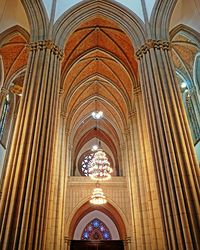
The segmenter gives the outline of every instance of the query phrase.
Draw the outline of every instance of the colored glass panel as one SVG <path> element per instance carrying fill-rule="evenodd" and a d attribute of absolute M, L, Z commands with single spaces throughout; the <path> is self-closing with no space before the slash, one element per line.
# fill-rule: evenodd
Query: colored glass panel
<path fill-rule="evenodd" d="M 111 240 L 112 238 L 111 234 L 109 230 L 105 224 L 100 220 L 96 218 L 95 218 L 87 225 L 83 231 L 82 235 L 81 240 Z"/>

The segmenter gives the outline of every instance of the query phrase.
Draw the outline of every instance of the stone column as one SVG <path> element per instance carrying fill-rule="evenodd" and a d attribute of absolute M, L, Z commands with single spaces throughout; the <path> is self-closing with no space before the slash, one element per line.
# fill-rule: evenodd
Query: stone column
<path fill-rule="evenodd" d="M 138 143 L 134 146 L 139 148 L 137 151 L 139 159 L 138 170 L 138 177 L 141 188 L 141 194 L 139 197 L 141 200 L 141 204 L 142 208 L 140 210 L 143 215 L 143 222 L 146 233 L 146 244 L 144 249 L 164 249 L 164 244 L 162 223 L 162 219 L 161 215 L 160 210 L 159 198 L 157 190 L 157 180 L 155 176 L 154 170 L 154 166 L 152 160 L 152 155 L 150 143 L 149 136 L 147 129 L 147 125 L 145 112 L 141 89 L 140 86 L 134 90 L 134 100 L 136 111 L 136 120 L 137 128 L 133 132 L 138 134 Z"/>
<path fill-rule="evenodd" d="M 62 112 L 59 116 L 58 127 L 58 134 L 56 144 L 57 145 L 56 149 L 56 153 L 55 166 L 52 173 L 54 177 L 53 181 L 51 184 L 51 193 L 50 191 L 51 198 L 50 211 L 47 224 L 48 236 L 46 250 L 60 250 L 64 249 L 64 216 L 65 194 L 66 172 L 66 136 L 65 132 L 66 114 Z"/>
<path fill-rule="evenodd" d="M 170 46 L 169 42 L 158 40 L 149 40 L 137 51 L 136 55 L 139 61 L 140 74 L 142 86 L 143 97 L 146 110 L 147 119 L 151 145 L 152 145 L 153 159 L 155 167 L 155 173 L 158 180 L 158 185 L 165 236 L 166 249 L 196 249 L 200 246 L 199 227 L 199 183 L 198 166 L 189 129 L 180 94 L 175 78 L 175 74 L 170 52 Z"/>
<path fill-rule="evenodd" d="M 0 247 L 2 250 L 7 249 L 38 249 L 46 249 L 46 239 L 48 239 L 47 231 L 47 224 L 49 213 L 49 204 L 51 204 L 50 196 L 51 186 L 56 181 L 53 174 L 57 128 L 57 117 L 60 83 L 60 61 L 62 54 L 59 48 L 51 41 L 39 41 L 30 44 L 30 52 L 25 80 L 25 86 L 24 93 L 21 100 L 12 142 L 4 183 L 2 197 L 0 207 L 0 222 L 1 232 Z"/>
<path fill-rule="evenodd" d="M 124 137 L 126 141 L 126 143 L 122 143 L 120 146 L 120 150 L 122 159 L 121 158 L 121 163 L 123 166 L 123 175 L 127 177 L 127 187 L 129 191 L 130 206 L 131 212 L 131 220 L 127 226 L 126 230 L 127 230 L 124 240 L 124 246 L 126 250 L 129 250 L 130 247 L 130 250 L 133 242 L 133 247 L 135 247 L 136 237 L 135 221 L 134 216 L 134 211 L 133 184 L 132 180 L 133 178 L 132 174 L 133 174 L 132 168 L 133 166 L 132 151 L 133 151 L 130 138 L 130 130 L 131 129 L 127 128 L 124 133 Z M 129 243 L 131 244 L 125 244 L 127 243 L 126 239 L 128 238 L 130 239 Z M 133 240 L 131 242 L 131 236 Z"/>
<path fill-rule="evenodd" d="M 147 174 L 144 170 L 145 165 L 144 161 L 145 157 L 143 150 L 142 152 L 140 137 L 140 130 L 137 125 L 140 124 L 140 113 L 139 115 L 140 110 L 135 109 L 134 112 L 130 113 L 129 118 L 130 116 L 130 133 L 129 138 L 131 139 L 132 151 L 131 151 L 133 162 L 130 169 L 131 175 L 130 174 L 133 193 L 133 199 L 132 203 L 133 203 L 134 216 L 135 238 L 133 242 L 134 246 L 134 249 L 152 249 L 151 245 L 151 241 L 154 241 L 154 236 L 151 240 L 150 236 L 148 216 L 147 200 L 146 181 L 145 179 Z M 136 105 L 137 100 L 134 97 L 134 102 Z M 153 229 L 151 237 L 154 233 L 154 229 Z"/>

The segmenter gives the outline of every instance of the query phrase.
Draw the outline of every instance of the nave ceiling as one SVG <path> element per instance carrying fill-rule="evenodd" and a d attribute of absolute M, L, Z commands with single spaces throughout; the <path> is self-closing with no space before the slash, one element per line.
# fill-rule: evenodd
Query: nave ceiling
<path fill-rule="evenodd" d="M 124 136 L 129 126 L 129 116 L 134 110 L 134 93 L 139 85 L 138 67 L 133 46 L 129 38 L 115 22 L 98 15 L 86 21 L 81 21 L 79 25 L 66 42 L 64 49 L 64 55 L 61 67 L 62 112 L 67 116 L 66 120 L 67 130 L 70 136 L 70 142 L 74 150 L 74 158 L 76 159 L 80 150 L 86 145 L 85 151 L 89 150 L 90 144 L 87 143 L 95 138 L 102 140 L 111 151 L 113 157 L 117 159 L 119 156 L 119 150 L 123 145 Z M 18 31 L 14 31 L 14 27 L 0 42 L 1 46 L 0 51 L 2 58 L 4 70 L 4 82 L 10 86 L 10 90 L 19 95 L 21 94 L 28 57 L 28 50 L 27 45 L 29 42 L 28 32 L 19 26 L 14 26 Z M 176 67 L 182 68 L 186 67 L 190 70 L 196 51 L 196 46 L 190 46 L 186 43 L 175 43 L 173 40 L 173 57 Z M 92 118 L 91 113 L 96 110 L 101 110 L 105 114 L 102 120 L 97 121 Z M 178 41 L 183 41 L 184 37 L 176 36 Z M 192 50 L 190 59 L 187 52 Z M 22 6 L 18 4 L 19 11 Z M 23 25 L 27 30 L 27 25 Z M 184 1 L 182 1 L 182 6 L 184 5 Z"/>

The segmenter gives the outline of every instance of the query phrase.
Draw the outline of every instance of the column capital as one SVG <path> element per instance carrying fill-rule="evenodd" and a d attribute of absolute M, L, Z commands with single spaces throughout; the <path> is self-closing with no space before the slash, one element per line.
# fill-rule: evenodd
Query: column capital
<path fill-rule="evenodd" d="M 53 41 L 49 40 L 40 40 L 42 41 L 38 41 L 29 43 L 27 47 L 31 50 L 29 51 L 45 50 L 49 49 L 53 54 L 54 54 L 61 60 L 63 56 L 63 52 L 62 51 Z"/>
<path fill-rule="evenodd" d="M 141 86 L 142 85 L 138 86 L 137 87 L 133 89 L 133 94 L 136 95 L 137 95 L 141 94 L 142 90 L 141 91 Z"/>
<path fill-rule="evenodd" d="M 125 135 L 128 136 L 130 135 L 131 131 L 130 126 L 127 126 L 124 132 Z"/>
<path fill-rule="evenodd" d="M 155 48 L 153 49 L 166 50 L 170 50 L 171 46 L 171 43 L 169 41 L 161 40 L 156 40 L 150 39 L 146 41 L 141 47 L 141 48 L 136 51 L 136 57 L 139 61 L 143 56 L 143 55 L 147 53 L 150 49 Z"/>
<path fill-rule="evenodd" d="M 65 130 L 65 134 L 68 136 L 69 136 L 71 132 L 70 131 L 68 128 Z"/>
<path fill-rule="evenodd" d="M 64 89 L 62 88 L 60 88 L 59 93 L 60 96 L 62 96 L 64 92 Z"/>
<path fill-rule="evenodd" d="M 2 87 L 0 91 L 0 95 L 2 96 L 6 96 L 9 92 L 9 90 L 3 87 Z"/>
<path fill-rule="evenodd" d="M 60 114 L 60 116 L 64 119 L 66 119 L 67 115 L 67 112 L 62 111 Z"/>
<path fill-rule="evenodd" d="M 131 118 L 136 117 L 136 113 L 137 115 L 136 110 L 137 109 L 134 109 L 130 111 L 129 114 L 130 119 Z"/>

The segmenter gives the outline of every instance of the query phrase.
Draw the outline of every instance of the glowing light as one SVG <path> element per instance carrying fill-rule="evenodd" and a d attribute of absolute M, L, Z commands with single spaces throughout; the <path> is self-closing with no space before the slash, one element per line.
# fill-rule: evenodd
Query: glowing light
<path fill-rule="evenodd" d="M 181 88 L 184 89 L 188 86 L 187 85 L 186 82 L 182 82 L 181 84 Z"/>
<path fill-rule="evenodd" d="M 110 167 L 110 163 L 107 158 L 105 153 L 102 149 L 98 149 L 98 150 L 94 155 L 93 159 L 90 162 L 88 166 L 88 168 L 89 176 L 94 180 L 108 180 L 111 178 L 111 174 L 113 171 L 114 170 Z"/>
<path fill-rule="evenodd" d="M 93 111 L 95 112 L 91 112 L 93 113 L 91 114 L 94 119 L 98 119 L 97 120 L 102 118 L 103 116 L 103 112 L 101 111 L 97 111 L 99 112 Z"/>
<path fill-rule="evenodd" d="M 98 150 L 98 145 L 93 145 L 92 147 L 92 151 L 94 151 Z"/>
<path fill-rule="evenodd" d="M 107 201 L 105 196 L 101 188 L 97 187 L 99 188 L 94 188 L 93 193 L 90 200 L 90 203 L 97 205 L 102 205 L 106 203 Z"/>

